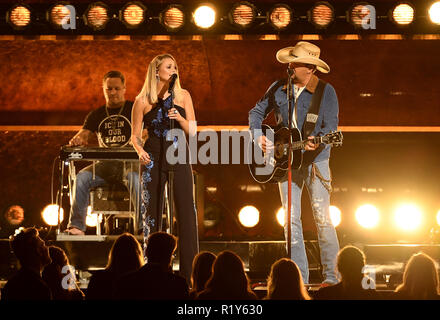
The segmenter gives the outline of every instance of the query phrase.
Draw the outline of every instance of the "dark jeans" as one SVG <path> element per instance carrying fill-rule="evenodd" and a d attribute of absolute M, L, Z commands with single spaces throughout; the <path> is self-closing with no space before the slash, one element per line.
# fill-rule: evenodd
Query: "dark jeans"
<path fill-rule="evenodd" d="M 174 172 L 173 187 L 178 239 L 179 259 L 180 272 L 189 282 L 191 276 L 193 259 L 199 250 L 198 238 L 197 217 L 193 195 L 193 175 L 191 166 L 188 164 L 178 164 L 174 165 Z M 162 231 L 162 218 L 164 198 L 164 188 L 168 178 L 168 172 L 170 167 L 165 160 L 160 158 L 160 155 L 154 155 L 150 154 L 151 160 L 149 164 L 142 166 L 141 187 L 141 212 L 144 222 L 144 251 L 146 247 L 146 241 L 150 233 Z"/>

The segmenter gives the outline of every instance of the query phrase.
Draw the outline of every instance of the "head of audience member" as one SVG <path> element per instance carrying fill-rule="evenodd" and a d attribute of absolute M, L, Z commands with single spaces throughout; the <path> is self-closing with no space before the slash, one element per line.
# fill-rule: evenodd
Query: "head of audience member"
<path fill-rule="evenodd" d="M 50 256 L 52 261 L 46 268 L 52 265 L 60 269 L 61 270 L 64 266 L 69 265 L 69 261 L 67 256 L 64 250 L 56 246 L 49 246 L 49 254 Z"/>
<path fill-rule="evenodd" d="M 111 108 L 115 108 L 120 107 L 125 103 L 125 91 L 126 93 L 125 79 L 124 75 L 119 71 L 109 71 L 104 75 L 103 82 L 103 89 L 104 95 L 106 102 L 107 107 Z"/>
<path fill-rule="evenodd" d="M 147 242 L 146 253 L 147 261 L 150 265 L 150 263 L 159 264 L 164 266 L 171 267 L 173 255 L 177 247 L 177 239 L 174 235 L 163 232 L 154 232 L 148 237 Z"/>
<path fill-rule="evenodd" d="M 278 300 L 310 300 L 310 297 L 306 289 L 299 269 L 295 262 L 287 258 L 282 258 L 273 263 L 267 282 L 267 299 Z"/>
<path fill-rule="evenodd" d="M 106 269 L 116 274 L 122 275 L 126 273 L 138 270 L 144 264 L 144 260 L 141 246 L 138 240 L 134 236 L 129 233 L 124 233 L 119 236 L 113 244 L 111 249 L 109 253 L 108 263 Z"/>
<path fill-rule="evenodd" d="M 49 254 L 51 258 L 51 263 L 46 266 L 45 267 L 42 274 L 43 278 L 50 287 L 53 283 L 61 284 L 60 280 L 65 276 L 62 275 L 63 267 L 70 264 L 64 250 L 56 246 L 49 246 Z"/>
<path fill-rule="evenodd" d="M 39 237 L 39 233 L 37 229 L 33 227 L 29 228 L 22 229 L 15 235 L 10 237 L 10 241 L 11 247 L 19 262 L 22 267 L 31 269 L 41 273 L 42 269 L 52 261 L 49 254 L 49 250 L 44 241 Z"/>
<path fill-rule="evenodd" d="M 363 271 L 366 262 L 366 258 L 363 252 L 358 248 L 349 244 L 339 251 L 337 259 L 337 267 L 340 274 L 341 274 L 342 282 L 349 285 L 361 285 L 362 280 L 364 276 Z"/>
<path fill-rule="evenodd" d="M 212 267 L 214 262 L 217 256 L 211 252 L 203 251 L 196 255 L 193 261 L 191 280 L 192 289 L 197 292 L 204 290 L 206 283 L 211 276 L 212 272 Z"/>
<path fill-rule="evenodd" d="M 73 291 L 76 290 L 82 294 L 79 288 L 76 284 L 76 278 L 74 272 L 70 268 L 66 271 L 65 267 L 70 265 L 68 258 L 64 250 L 56 246 L 49 246 L 49 252 L 52 262 L 45 267 L 42 274 L 43 280 L 49 285 L 54 299 L 57 300 L 64 299 L 68 299 L 69 291 Z M 67 287 L 68 288 L 63 288 L 63 279 L 70 273 L 71 281 Z"/>
<path fill-rule="evenodd" d="M 439 291 L 439 278 L 436 263 L 430 256 L 422 252 L 410 256 L 412 257 L 407 262 L 403 276 L 403 283 L 396 288 L 396 291 L 404 294 L 408 299 L 428 299 L 437 298 Z"/>
<path fill-rule="evenodd" d="M 213 265 L 212 274 L 205 287 L 214 291 L 229 293 L 240 295 L 247 292 L 251 292 L 249 280 L 245 271 L 243 261 L 238 255 L 231 251 L 225 250 L 218 255 Z"/>

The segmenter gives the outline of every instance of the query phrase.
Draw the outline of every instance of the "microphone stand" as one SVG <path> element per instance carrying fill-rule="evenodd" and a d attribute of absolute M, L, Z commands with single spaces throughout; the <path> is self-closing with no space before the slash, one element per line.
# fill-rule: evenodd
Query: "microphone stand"
<path fill-rule="evenodd" d="M 292 160 L 292 138 L 291 131 L 293 126 L 292 115 L 293 117 L 292 108 L 292 77 L 294 70 L 288 67 L 287 72 L 288 76 L 287 83 L 287 88 L 288 110 L 288 124 L 289 132 L 288 155 L 288 197 L 287 220 L 287 250 L 288 258 L 291 259 L 291 244 L 292 240 L 291 229 L 291 218 L 292 196 L 292 166 L 291 168 Z"/>
<path fill-rule="evenodd" d="M 173 235 L 173 228 L 174 206 L 174 164 L 169 164 L 168 173 L 168 197 L 169 219 L 169 233 Z M 171 96 L 171 108 L 174 108 L 174 90 L 173 90 L 175 82 L 176 76 L 171 81 L 168 90 Z M 170 131 L 174 129 L 175 123 L 174 119 L 170 119 Z M 167 147 L 170 147 L 173 145 L 174 141 L 172 139 Z"/>

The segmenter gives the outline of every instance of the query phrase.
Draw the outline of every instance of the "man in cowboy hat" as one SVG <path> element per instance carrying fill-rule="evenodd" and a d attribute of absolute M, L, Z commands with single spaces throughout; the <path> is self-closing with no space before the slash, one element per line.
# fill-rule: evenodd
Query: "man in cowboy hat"
<path fill-rule="evenodd" d="M 336 261 L 339 245 L 335 229 L 330 219 L 329 206 L 330 206 L 331 176 L 329 167 L 330 145 L 323 145 L 315 144 L 310 140 L 317 136 L 322 136 L 337 129 L 338 123 L 338 100 L 334 89 L 330 84 L 323 82 L 318 86 L 320 81 L 315 74 L 316 70 L 327 74 L 331 69 L 323 60 L 319 59 L 320 49 L 312 43 L 301 41 L 293 47 L 286 47 L 277 52 L 276 57 L 279 62 L 287 64 L 290 72 L 293 85 L 291 104 L 292 113 L 291 118 L 292 125 L 301 131 L 304 139 L 309 139 L 304 149 L 302 166 L 297 170 L 292 170 L 292 175 L 291 239 L 291 258 L 296 262 L 300 269 L 305 283 L 309 282 L 308 264 L 304 242 L 301 218 L 301 196 L 304 183 L 308 189 L 319 241 L 324 280 L 323 285 L 338 283 L 338 276 L 336 270 Z M 277 125 L 285 127 L 289 126 L 287 88 L 286 81 L 279 80 L 273 83 L 269 88 L 266 93 L 249 113 L 249 125 L 255 142 L 259 144 L 264 151 L 273 149 L 273 143 L 261 133 L 261 124 L 270 112 L 274 110 Z M 284 209 L 287 213 L 287 203 L 288 183 L 287 178 L 278 183 Z M 313 95 L 320 89 L 322 93 L 321 98 L 317 114 L 311 113 L 310 108 Z M 288 240 L 287 223 L 285 223 L 285 235 Z M 310 132 L 304 137 L 304 131 Z M 307 123 L 308 129 L 304 130 Z"/>

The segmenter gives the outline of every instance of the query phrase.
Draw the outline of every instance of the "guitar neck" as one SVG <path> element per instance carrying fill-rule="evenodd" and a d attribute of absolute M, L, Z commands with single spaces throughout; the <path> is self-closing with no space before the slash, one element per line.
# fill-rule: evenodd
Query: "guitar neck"
<path fill-rule="evenodd" d="M 306 139 L 307 140 L 297 141 L 292 144 L 292 149 L 295 150 L 304 149 L 308 141 L 311 141 L 310 140 Z M 315 145 L 316 144 L 320 144 L 324 142 L 323 141 L 322 137 L 315 137 L 315 138 L 311 140 Z"/>

